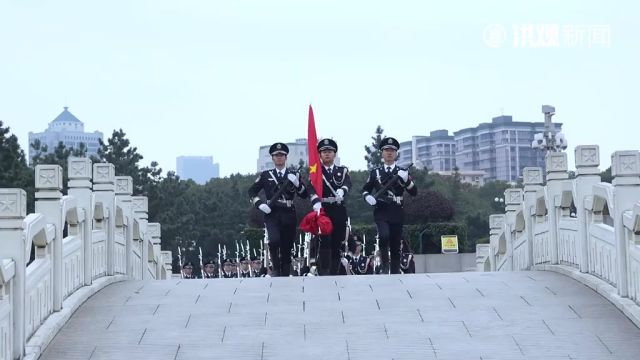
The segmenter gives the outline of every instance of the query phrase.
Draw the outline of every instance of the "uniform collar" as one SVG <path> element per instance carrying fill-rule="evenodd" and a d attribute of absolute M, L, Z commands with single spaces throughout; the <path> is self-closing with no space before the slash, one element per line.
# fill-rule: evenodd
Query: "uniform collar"
<path fill-rule="evenodd" d="M 392 168 L 389 170 L 393 171 L 395 169 L 396 165 L 396 163 L 394 163 L 390 165 L 384 164 L 383 162 L 383 169 L 386 173 L 387 169 L 387 167 L 388 167 Z"/>

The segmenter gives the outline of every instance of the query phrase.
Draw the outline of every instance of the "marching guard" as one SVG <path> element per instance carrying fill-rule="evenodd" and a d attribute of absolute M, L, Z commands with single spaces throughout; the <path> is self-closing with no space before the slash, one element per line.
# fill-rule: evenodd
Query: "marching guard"
<path fill-rule="evenodd" d="M 397 166 L 396 161 L 400 144 L 395 138 L 386 137 L 379 143 L 379 148 L 382 152 L 383 165 L 370 171 L 368 180 L 363 187 L 363 199 L 374 208 L 374 218 L 380 239 L 381 272 L 385 274 L 391 273 L 400 274 L 400 244 L 404 219 L 403 202 L 403 195 L 405 191 L 414 197 L 417 193 L 417 187 L 411 178 L 407 169 Z"/>
<path fill-rule="evenodd" d="M 296 234 L 297 220 L 293 200 L 296 195 L 303 199 L 308 197 L 307 189 L 301 182 L 297 173 L 285 168 L 289 150 L 286 144 L 278 142 L 271 145 L 269 151 L 276 168 L 262 172 L 248 191 L 249 197 L 256 208 L 264 213 L 264 219 L 267 230 L 269 242 L 268 246 L 272 267 L 271 276 L 289 276 L 291 265 L 291 252 Z M 267 200 L 263 202 L 258 195 L 263 190 Z"/>
<path fill-rule="evenodd" d="M 347 166 L 335 166 L 334 162 L 338 149 L 337 143 L 331 139 L 321 139 L 317 145 L 317 149 L 320 155 L 323 183 L 323 197 L 321 198 L 316 194 L 313 186 L 309 187 L 313 209 L 317 211 L 322 207 L 325 209 L 325 213 L 330 219 L 333 225 L 333 230 L 330 235 L 320 235 L 320 241 L 318 259 L 318 271 L 319 275 L 338 275 L 341 264 L 340 250 L 344 241 L 346 241 L 347 231 L 347 210 L 344 203 L 347 195 L 352 185 Z"/>

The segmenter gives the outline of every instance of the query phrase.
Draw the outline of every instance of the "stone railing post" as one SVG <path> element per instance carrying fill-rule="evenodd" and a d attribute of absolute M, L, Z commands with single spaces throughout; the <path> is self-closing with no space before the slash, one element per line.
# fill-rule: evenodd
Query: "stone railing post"
<path fill-rule="evenodd" d="M 62 271 L 63 244 L 62 242 L 64 221 L 61 206 L 63 183 L 62 167 L 58 165 L 37 165 L 35 171 L 35 183 L 36 193 L 35 212 L 43 215 L 47 223 L 55 225 L 55 238 L 52 243 L 51 255 L 52 271 L 52 290 L 53 310 L 58 311 L 62 309 L 63 294 Z"/>
<path fill-rule="evenodd" d="M 518 209 L 522 204 L 523 200 L 523 194 L 522 189 L 516 188 L 505 189 L 505 216 L 506 232 L 505 237 L 507 241 L 507 252 L 509 268 L 510 270 L 514 269 L 513 263 L 514 253 L 514 244 L 516 239 L 513 237 L 515 227 L 516 217 L 516 213 Z"/>
<path fill-rule="evenodd" d="M 490 266 L 488 270 L 486 267 L 487 263 L 490 265 L 489 257 L 490 251 L 490 244 L 476 244 L 476 271 L 481 272 L 490 270 Z"/>
<path fill-rule="evenodd" d="M 113 164 L 107 163 L 95 163 L 93 166 L 93 176 L 94 182 L 93 186 L 95 202 L 99 202 L 103 204 L 105 211 L 108 215 L 104 229 L 107 235 L 106 250 L 107 259 L 106 260 L 106 275 L 114 275 L 114 256 L 115 208 L 115 168 Z"/>
<path fill-rule="evenodd" d="M 123 216 L 128 222 L 125 228 L 125 239 L 126 243 L 125 250 L 125 271 L 128 276 L 133 277 L 133 264 L 132 260 L 133 246 L 133 214 L 132 205 L 133 179 L 129 176 L 115 176 L 116 188 L 116 207 L 119 206 L 122 210 Z"/>
<path fill-rule="evenodd" d="M 156 266 L 156 279 L 161 279 L 161 272 L 160 270 L 163 265 L 163 260 L 161 256 L 161 223 L 148 223 L 147 229 L 153 245 L 154 252 L 154 256 L 156 260 L 157 265 Z"/>
<path fill-rule="evenodd" d="M 614 191 L 614 215 L 614 231 L 616 246 L 617 268 L 617 284 L 618 294 L 623 297 L 628 296 L 628 288 L 627 249 L 628 245 L 625 238 L 625 231 L 623 219 L 624 212 L 628 210 L 632 210 L 635 203 L 640 197 L 640 152 L 636 151 L 616 151 L 612 156 L 611 167 L 612 171 Z"/>
<path fill-rule="evenodd" d="M 147 270 L 149 258 L 147 241 L 148 241 L 147 227 L 148 215 L 147 213 L 148 209 L 148 201 L 147 197 L 143 196 L 133 196 L 132 199 L 132 205 L 134 213 L 135 218 L 137 218 L 139 223 L 140 235 L 141 246 L 140 247 L 142 257 L 141 261 L 142 271 L 142 279 L 148 279 L 149 275 Z"/>
<path fill-rule="evenodd" d="M 92 163 L 89 158 L 71 157 L 68 160 L 68 195 L 73 196 L 76 198 L 78 208 L 84 209 L 85 221 L 82 231 L 83 243 L 83 267 L 84 285 L 91 285 L 92 281 L 92 270 L 93 266 L 92 259 L 93 255 L 92 250 L 92 232 L 93 216 L 92 195 Z"/>
<path fill-rule="evenodd" d="M 589 256 L 589 250 L 588 246 L 589 236 L 589 225 L 587 222 L 587 211 L 585 207 L 585 198 L 593 193 L 593 185 L 601 182 L 599 166 L 599 149 L 598 145 L 582 145 L 575 148 L 575 154 L 576 173 L 575 186 L 575 193 L 574 200 L 576 208 L 576 213 L 578 225 L 579 259 L 579 270 L 584 273 L 588 272 Z"/>
<path fill-rule="evenodd" d="M 162 258 L 164 269 L 164 277 L 161 279 L 170 279 L 172 275 L 172 252 L 170 251 L 162 251 L 161 254 L 162 254 Z"/>
<path fill-rule="evenodd" d="M 26 264 L 30 255 L 23 238 L 23 222 L 26 215 L 26 194 L 24 190 L 20 189 L 11 189 L 5 188 L 0 190 L 0 259 L 6 258 L 14 260 L 15 266 L 15 274 L 12 280 L 11 299 L 13 311 L 13 323 L 12 334 L 13 332 L 12 350 L 13 358 L 22 358 L 25 347 L 25 320 L 24 316 L 26 273 Z"/>
<path fill-rule="evenodd" d="M 559 264 L 558 245 L 558 231 L 559 215 L 558 208 L 556 204 L 556 198 L 559 203 L 562 192 L 563 184 L 569 178 L 568 173 L 567 154 L 562 152 L 547 152 L 545 157 L 547 176 L 547 205 L 549 224 L 549 233 L 551 257 L 551 264 Z"/>
<path fill-rule="evenodd" d="M 490 249 L 489 258 L 491 266 L 491 271 L 496 271 L 497 267 L 497 260 L 496 255 L 500 253 L 506 253 L 506 248 L 502 249 L 499 243 L 499 236 L 503 229 L 505 221 L 505 214 L 492 214 L 489 219 L 490 227 Z"/>
<path fill-rule="evenodd" d="M 525 219 L 525 223 L 527 240 L 527 267 L 530 268 L 534 265 L 534 260 L 533 256 L 534 252 L 533 248 L 534 242 L 534 230 L 535 222 L 533 218 L 537 199 L 537 193 L 543 190 L 543 170 L 539 167 L 525 167 L 523 171 L 524 191 L 524 203 L 523 214 Z"/>

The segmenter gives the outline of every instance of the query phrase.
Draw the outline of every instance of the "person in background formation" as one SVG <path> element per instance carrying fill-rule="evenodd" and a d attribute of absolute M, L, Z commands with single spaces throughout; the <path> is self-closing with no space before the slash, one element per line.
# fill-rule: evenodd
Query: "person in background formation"
<path fill-rule="evenodd" d="M 354 251 L 351 257 L 351 269 L 354 274 L 358 275 L 362 275 L 366 274 L 369 266 L 369 258 L 362 254 L 362 250 L 363 246 L 361 242 L 356 241 Z"/>
<path fill-rule="evenodd" d="M 213 260 L 209 259 L 204 265 L 204 268 L 202 272 L 202 278 L 205 279 L 217 278 L 218 276 L 216 269 L 216 266 Z"/>
<path fill-rule="evenodd" d="M 401 242 L 401 261 L 400 266 L 402 273 L 406 274 L 411 273 L 415 273 L 415 263 L 413 253 L 407 241 L 404 238 Z"/>
<path fill-rule="evenodd" d="M 240 258 L 240 268 L 239 277 L 242 278 L 247 278 L 251 277 L 251 274 L 250 261 L 244 256 Z"/>
<path fill-rule="evenodd" d="M 269 149 L 275 168 L 262 172 L 248 191 L 249 197 L 256 208 L 264 213 L 264 220 L 267 230 L 269 241 L 269 251 L 272 267 L 271 276 L 289 276 L 291 265 L 291 252 L 296 234 L 297 220 L 293 200 L 296 195 L 303 199 L 308 197 L 307 189 L 301 182 L 297 173 L 286 169 L 286 162 L 289 151 L 287 144 L 278 142 L 273 144 Z M 263 201 L 258 195 L 262 190 L 267 200 Z"/>
<path fill-rule="evenodd" d="M 362 190 L 364 200 L 374 208 L 374 218 L 380 239 L 380 247 L 381 269 L 382 273 L 400 274 L 400 244 L 404 219 L 403 202 L 403 195 L 405 191 L 414 197 L 417 193 L 417 187 L 411 178 L 407 169 L 397 166 L 396 161 L 400 144 L 395 138 L 386 137 L 379 143 L 379 148 L 382 152 L 383 165 L 370 171 L 369 177 Z M 383 194 L 375 194 L 385 186 L 389 186 Z M 378 195 L 377 199 L 374 195 Z"/>
<path fill-rule="evenodd" d="M 252 276 L 255 277 L 260 277 L 262 265 L 262 261 L 259 257 L 253 256 L 251 258 L 251 266 Z"/>
<path fill-rule="evenodd" d="M 193 270 L 194 266 L 192 262 L 189 261 L 185 263 L 182 269 L 182 278 L 185 279 L 196 279 L 197 277 L 193 274 Z"/>
<path fill-rule="evenodd" d="M 233 278 L 233 270 L 234 266 L 231 261 L 230 259 L 224 259 L 223 262 L 222 278 Z"/>
<path fill-rule="evenodd" d="M 325 210 L 326 214 L 330 219 L 333 225 L 333 232 L 328 235 L 321 235 L 318 259 L 318 273 L 321 275 L 338 275 L 341 263 L 340 250 L 346 240 L 347 230 L 347 211 L 345 205 L 345 199 L 352 185 L 347 166 L 335 166 L 334 162 L 338 149 L 337 143 L 331 139 L 321 139 L 317 145 L 317 149 L 320 155 L 323 181 L 323 193 L 321 198 L 315 193 L 315 189 L 311 186 L 309 189 L 311 193 L 311 200 L 314 210 L 318 211 L 322 206 Z"/>

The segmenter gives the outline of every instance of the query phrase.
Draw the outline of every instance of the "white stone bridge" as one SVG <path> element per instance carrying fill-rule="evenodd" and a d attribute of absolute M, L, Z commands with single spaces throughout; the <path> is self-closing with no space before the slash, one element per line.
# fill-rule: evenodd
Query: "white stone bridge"
<path fill-rule="evenodd" d="M 581 146 L 576 149 L 576 178 L 569 180 L 566 153 L 548 153 L 546 183 L 541 168 L 527 168 L 524 173 L 524 188 L 506 190 L 506 214 L 491 216 L 491 244 L 477 245 L 478 272 L 403 275 L 191 280 L 170 279 L 170 255 L 160 251 L 160 225 L 147 222 L 145 198 L 132 196 L 131 178 L 114 176 L 112 164 L 92 164 L 86 159 L 70 158 L 69 195 L 61 195 L 62 175 L 59 167 L 45 165 L 36 167 L 36 213 L 27 215 L 24 190 L 0 188 L 0 359 L 215 359 L 219 358 L 256 359 L 640 359 L 639 241 L 640 227 L 640 151 L 617 152 L 612 156 L 614 184 L 600 183 L 598 146 Z M 35 260 L 28 263 L 32 243 L 36 246 Z"/>

